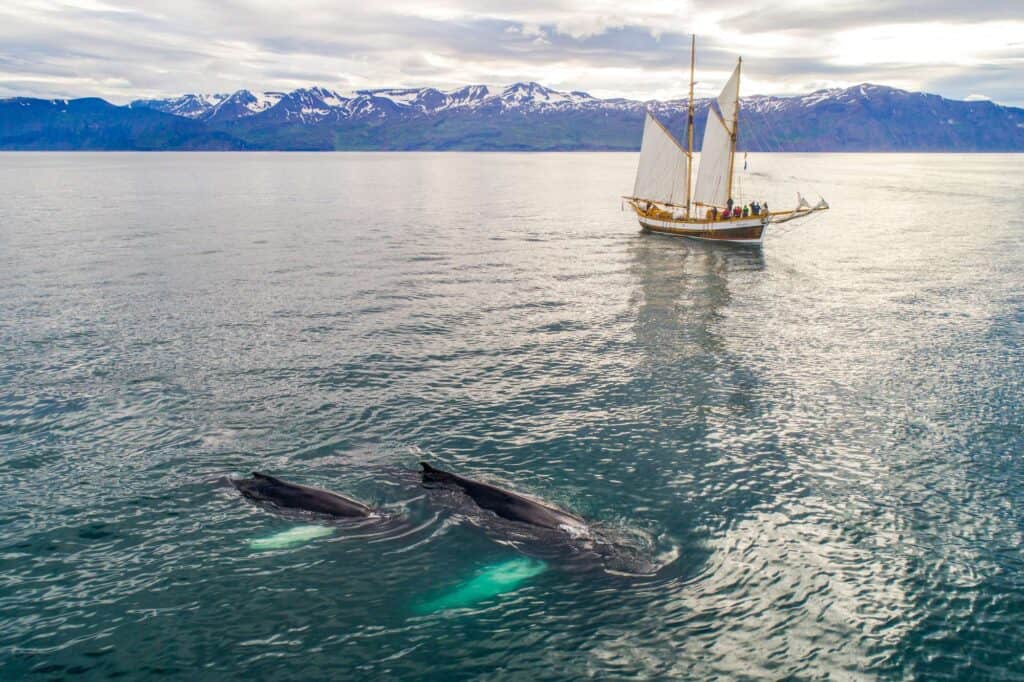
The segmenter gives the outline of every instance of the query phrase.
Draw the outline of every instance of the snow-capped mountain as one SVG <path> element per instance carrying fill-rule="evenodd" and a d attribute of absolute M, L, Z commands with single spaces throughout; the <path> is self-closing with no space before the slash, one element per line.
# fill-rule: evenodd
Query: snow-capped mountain
<path fill-rule="evenodd" d="M 686 111 L 687 102 L 683 99 L 645 102 L 620 98 L 599 99 L 580 91 L 565 92 L 548 88 L 535 82 L 513 84 L 494 91 L 487 85 L 472 85 L 449 91 L 432 88 L 386 88 L 358 90 L 348 94 L 320 87 L 299 89 L 289 93 L 269 92 L 258 94 L 243 89 L 231 94 L 189 94 L 165 100 L 137 100 L 132 104 L 194 119 L 225 121 L 267 112 L 270 119 L 313 124 L 322 121 L 434 114 L 456 110 L 480 110 L 543 113 L 590 110 L 607 110 L 638 112 L 648 109 L 667 115 Z M 743 98 L 744 110 L 762 113 L 789 111 L 832 103 L 854 104 L 861 100 L 894 95 L 920 95 L 881 86 L 865 84 L 854 88 L 821 90 L 804 96 L 786 97 L 753 95 Z M 711 99 L 697 99 L 695 110 L 706 109 Z"/>
<path fill-rule="evenodd" d="M 273 107 L 286 95 L 280 92 L 267 92 L 257 95 L 245 90 L 234 93 L 220 101 L 207 112 L 198 118 L 208 121 L 228 121 L 261 113 Z"/>
<path fill-rule="evenodd" d="M 431 88 L 388 88 L 360 90 L 347 94 L 320 87 L 296 90 L 290 93 L 270 92 L 256 95 L 246 89 L 230 94 L 189 94 L 165 100 L 137 100 L 131 104 L 200 120 L 228 120 L 265 112 L 273 119 L 314 123 L 322 121 L 431 114 L 458 109 L 472 110 L 486 108 L 497 111 L 512 111 L 535 112 L 607 107 L 628 110 L 641 110 L 642 102 L 626 100 L 600 100 L 582 92 L 561 92 L 531 82 L 513 84 L 499 90 L 492 90 L 488 85 L 472 85 L 448 91 Z"/>
<path fill-rule="evenodd" d="M 202 148 L 231 149 L 533 150 L 638 149 L 644 110 L 649 110 L 682 139 L 687 113 L 686 100 L 646 101 L 596 98 L 584 92 L 558 91 L 530 81 L 502 87 L 470 85 L 450 90 L 431 88 L 386 88 L 341 92 L 321 87 L 302 88 L 289 92 L 190 94 L 168 99 L 136 101 L 126 107 L 116 107 L 98 99 L 54 100 L 15 98 L 0 101 L 0 149 L 39 148 L 67 149 Z M 1024 110 L 983 101 L 959 101 L 877 85 L 865 84 L 789 97 L 752 95 L 742 98 L 739 149 L 754 151 L 1024 151 Z M 710 99 L 695 102 L 695 139 L 699 147 Z"/>
<path fill-rule="evenodd" d="M 219 93 L 215 94 L 188 94 L 169 99 L 135 100 L 129 106 L 144 107 L 188 118 L 206 121 L 215 120 L 220 121 L 231 120 L 260 113 L 275 105 L 286 95 L 280 92 L 268 92 L 255 94 L 247 90 L 240 90 L 230 94 Z"/>
<path fill-rule="evenodd" d="M 138 107 L 145 107 L 188 118 L 197 119 L 203 118 L 219 104 L 229 97 L 229 94 L 186 94 L 176 98 L 166 99 L 136 100 L 129 106 Z"/>

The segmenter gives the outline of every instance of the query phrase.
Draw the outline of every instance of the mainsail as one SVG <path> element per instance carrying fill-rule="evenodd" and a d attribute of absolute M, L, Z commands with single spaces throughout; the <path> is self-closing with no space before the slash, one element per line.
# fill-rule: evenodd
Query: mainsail
<path fill-rule="evenodd" d="M 640 159 L 633 193 L 634 197 L 668 204 L 685 205 L 686 199 L 686 183 L 687 161 L 686 153 L 671 134 L 648 112 L 646 116 L 642 139 Z"/>
<path fill-rule="evenodd" d="M 739 63 L 717 100 L 721 115 L 710 105 L 701 150 L 701 157 L 693 200 L 699 204 L 722 207 L 726 205 L 729 198 L 733 165 L 734 138 L 739 104 L 739 86 L 740 66 Z"/>

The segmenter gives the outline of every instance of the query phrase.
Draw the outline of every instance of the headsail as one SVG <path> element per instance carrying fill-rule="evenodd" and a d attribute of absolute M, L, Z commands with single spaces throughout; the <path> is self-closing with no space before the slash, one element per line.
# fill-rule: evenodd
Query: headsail
<path fill-rule="evenodd" d="M 721 207 L 726 205 L 729 197 L 733 164 L 733 137 L 739 102 L 739 80 L 740 66 L 738 65 L 717 100 L 721 115 L 710 106 L 701 151 L 701 157 L 693 200 L 699 204 Z"/>
<path fill-rule="evenodd" d="M 686 184 L 687 160 L 685 152 L 671 134 L 648 112 L 646 116 L 642 139 L 640 159 L 633 193 L 634 197 L 670 204 L 683 205 L 686 201 Z"/>
<path fill-rule="evenodd" d="M 735 132 L 732 128 L 737 117 L 737 109 L 739 102 L 739 92 L 740 64 L 737 65 L 722 91 L 717 100 L 723 121 L 730 133 Z"/>

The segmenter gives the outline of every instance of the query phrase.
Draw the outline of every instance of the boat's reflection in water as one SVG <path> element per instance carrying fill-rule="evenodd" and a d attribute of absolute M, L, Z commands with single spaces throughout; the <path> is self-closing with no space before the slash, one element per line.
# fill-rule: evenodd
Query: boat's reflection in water
<path fill-rule="evenodd" d="M 819 482 L 832 471 L 825 452 L 814 452 L 791 398 L 810 369 L 771 344 L 773 306 L 781 305 L 771 279 L 771 265 L 761 251 L 642 234 L 633 246 L 636 287 L 635 337 L 647 379 L 645 390 L 655 408 L 645 415 L 653 448 L 639 453 L 638 469 L 644 471 L 649 485 L 675 491 L 675 507 L 665 515 L 681 548 L 680 559 L 651 584 L 636 587 L 649 592 L 650 608 L 665 623 L 678 619 L 715 623 L 713 636 L 674 642 L 704 656 L 710 668 L 742 675 L 770 652 L 816 651 L 813 633 L 823 625 L 837 636 L 828 658 L 837 666 L 854 668 L 871 644 L 858 632 L 869 631 L 876 621 L 871 616 L 857 617 L 858 603 L 868 595 L 897 605 L 907 601 L 898 579 L 906 569 L 899 561 L 884 569 L 887 580 L 875 581 L 873 570 L 863 570 L 869 555 L 855 543 L 856 533 L 831 519 L 836 505 Z M 798 596 L 801 602 L 790 622 L 788 605 Z M 904 636 L 906 628 L 893 627 L 891 640 Z M 763 642 L 764 650 L 750 650 L 750 640 Z M 895 541 L 876 529 L 879 543 Z M 809 589 L 809 582 L 822 585 L 820 590 Z"/>
<path fill-rule="evenodd" d="M 762 250 L 739 245 L 712 243 L 682 238 L 650 234 L 639 234 L 633 248 L 635 273 L 639 283 L 636 328 L 637 339 L 650 361 L 656 364 L 672 357 L 698 356 L 722 350 L 724 342 L 716 330 L 717 323 L 726 312 L 736 293 L 755 285 L 760 272 L 766 269 L 766 260 Z"/>
<path fill-rule="evenodd" d="M 746 342 L 723 329 L 733 316 L 746 314 L 752 294 L 768 268 L 764 254 L 757 249 L 639 233 L 631 245 L 632 257 L 635 354 L 632 387 L 637 433 L 628 455 L 634 462 L 631 484 L 641 491 L 657 488 L 672 492 L 659 503 L 670 507 L 657 515 L 671 520 L 665 531 L 680 548 L 680 558 L 660 574 L 664 580 L 687 581 L 700 572 L 709 555 L 708 540 L 734 515 L 751 503 L 745 492 L 757 484 L 731 471 L 720 471 L 724 446 L 740 451 L 756 430 L 757 407 L 749 397 L 759 392 L 760 378 L 755 370 L 739 361 L 733 344 Z M 675 499 L 675 494 L 687 496 L 685 502 Z"/>

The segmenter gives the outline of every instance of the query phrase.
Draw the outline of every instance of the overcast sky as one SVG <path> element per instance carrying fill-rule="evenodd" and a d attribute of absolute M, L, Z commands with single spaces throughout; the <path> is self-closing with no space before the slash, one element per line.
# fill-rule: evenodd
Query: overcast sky
<path fill-rule="evenodd" d="M 429 86 L 448 88 L 471 83 L 501 84 L 533 80 L 557 89 L 583 90 L 600 97 L 673 98 L 686 94 L 690 33 L 698 34 L 698 95 L 710 95 L 722 85 L 737 54 L 744 56 L 743 94 L 798 94 L 820 88 L 874 82 L 956 98 L 985 98 L 1024 107 L 1024 0 L 831 0 L 777 0 L 762 3 L 734 0 L 564 0 L 515 2 L 511 0 L 357 0 L 0 0 L 0 94 L 52 97 L 100 96 L 120 104 L 138 97 L 172 96 L 188 92 L 228 92 L 239 89 L 287 90 L 316 84 L 344 91 L 370 87 Z"/>

